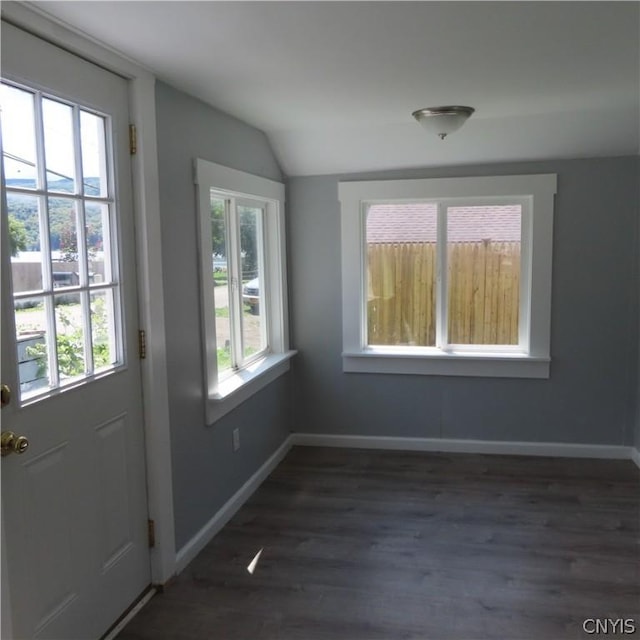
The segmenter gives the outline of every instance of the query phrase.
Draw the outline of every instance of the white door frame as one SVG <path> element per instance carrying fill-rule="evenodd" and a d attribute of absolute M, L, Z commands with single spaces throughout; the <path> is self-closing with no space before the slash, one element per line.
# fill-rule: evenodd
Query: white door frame
<path fill-rule="evenodd" d="M 62 23 L 54 21 L 36 10 L 14 2 L 3 2 L 1 8 L 2 18 L 44 39 L 124 77 L 130 80 L 130 115 L 137 128 L 137 153 L 132 159 L 138 279 L 140 326 L 146 330 L 147 358 L 141 362 L 145 427 L 145 446 L 149 517 L 155 521 L 156 546 L 150 552 L 152 584 L 165 584 L 175 572 L 176 563 L 168 393 L 164 309 L 156 129 L 155 92 L 155 77 L 147 70 L 126 59 L 116 52 L 73 31 Z M 2 535 L 2 550 L 3 562 L 5 555 L 5 539 Z"/>

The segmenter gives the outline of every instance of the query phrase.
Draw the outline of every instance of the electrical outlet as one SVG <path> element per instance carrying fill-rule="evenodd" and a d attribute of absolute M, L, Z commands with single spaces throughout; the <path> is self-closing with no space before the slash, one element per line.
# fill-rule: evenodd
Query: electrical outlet
<path fill-rule="evenodd" d="M 234 452 L 239 450 L 240 446 L 240 435 L 239 428 L 235 428 L 232 433 L 233 449 Z"/>

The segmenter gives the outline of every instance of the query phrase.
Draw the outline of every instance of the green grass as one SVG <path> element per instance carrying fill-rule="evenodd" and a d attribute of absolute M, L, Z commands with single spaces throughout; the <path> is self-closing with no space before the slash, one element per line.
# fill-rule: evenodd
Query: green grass
<path fill-rule="evenodd" d="M 230 350 L 223 348 L 217 348 L 217 358 L 218 372 L 223 371 L 231 367 L 231 359 Z"/>

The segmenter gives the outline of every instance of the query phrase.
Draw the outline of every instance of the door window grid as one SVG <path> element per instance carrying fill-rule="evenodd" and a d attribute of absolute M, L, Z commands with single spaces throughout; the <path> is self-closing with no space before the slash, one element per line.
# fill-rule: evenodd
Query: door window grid
<path fill-rule="evenodd" d="M 124 362 L 120 325 L 120 290 L 117 278 L 117 261 L 113 260 L 114 192 L 112 181 L 108 118 L 28 88 L 2 81 L 3 165 L 13 260 L 12 265 L 17 350 L 21 396 L 23 402 L 106 371 Z M 20 253 L 32 249 L 38 264 L 22 261 Z M 26 216 L 22 200 L 31 203 Z M 22 173 L 27 179 L 17 178 Z"/>

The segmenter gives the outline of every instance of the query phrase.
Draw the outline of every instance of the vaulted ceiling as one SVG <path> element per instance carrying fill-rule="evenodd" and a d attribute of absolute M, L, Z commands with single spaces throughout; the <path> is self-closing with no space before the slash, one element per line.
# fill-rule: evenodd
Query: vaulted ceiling
<path fill-rule="evenodd" d="M 162 80 L 266 132 L 286 175 L 304 175 L 493 162 L 638 154 L 640 139 L 640 3 L 634 2 L 192 2 L 47 1 L 29 3 L 33 7 L 119 51 L 155 72 Z M 417 108 L 449 104 L 471 105 L 478 110 L 461 130 L 443 141 L 426 134 L 410 115 Z"/>

